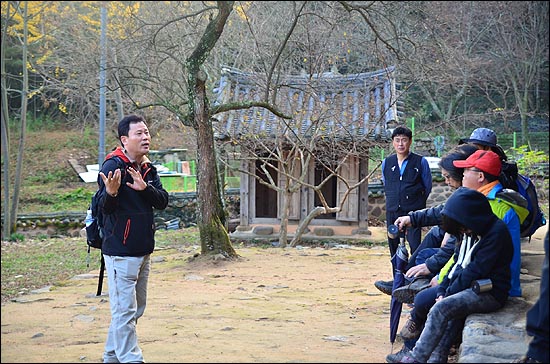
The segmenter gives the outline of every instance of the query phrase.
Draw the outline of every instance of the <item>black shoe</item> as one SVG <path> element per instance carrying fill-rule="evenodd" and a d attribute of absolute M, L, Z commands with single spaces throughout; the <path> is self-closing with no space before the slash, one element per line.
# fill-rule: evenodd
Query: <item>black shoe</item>
<path fill-rule="evenodd" d="M 399 363 L 403 357 L 409 355 L 411 351 L 412 350 L 408 349 L 404 344 L 403 347 L 397 352 L 393 354 L 390 354 L 386 356 L 386 363 Z"/>
<path fill-rule="evenodd" d="M 415 280 L 411 283 L 404 286 L 398 288 L 393 291 L 392 296 L 398 301 L 404 303 L 413 303 L 415 298 L 416 294 L 425 289 L 430 287 L 430 279 L 421 278 Z"/>
<path fill-rule="evenodd" d="M 382 292 L 388 295 L 392 295 L 393 285 L 393 281 L 383 281 L 379 280 L 374 283 L 375 287 Z"/>

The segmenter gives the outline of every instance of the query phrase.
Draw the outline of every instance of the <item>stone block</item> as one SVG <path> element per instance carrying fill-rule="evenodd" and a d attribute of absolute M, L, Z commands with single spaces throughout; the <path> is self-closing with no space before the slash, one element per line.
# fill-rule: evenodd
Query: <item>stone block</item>
<path fill-rule="evenodd" d="M 260 235 L 269 235 L 273 234 L 273 227 L 267 226 L 257 226 L 253 228 L 253 234 Z"/>
<path fill-rule="evenodd" d="M 334 235 L 334 231 L 332 228 L 326 227 L 323 227 L 319 228 L 315 228 L 314 230 L 314 234 L 318 236 L 332 236 Z"/>

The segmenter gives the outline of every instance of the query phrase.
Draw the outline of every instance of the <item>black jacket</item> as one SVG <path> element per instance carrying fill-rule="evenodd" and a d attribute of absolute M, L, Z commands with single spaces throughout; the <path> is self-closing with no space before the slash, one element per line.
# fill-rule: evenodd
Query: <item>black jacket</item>
<path fill-rule="evenodd" d="M 441 224 L 441 212 L 444 208 L 444 204 L 433 207 L 409 212 L 408 215 L 410 218 L 412 227 L 419 227 L 439 225 Z M 437 253 L 426 259 L 425 263 L 428 269 L 434 274 L 438 273 L 445 265 L 454 253 L 456 238 L 455 236 L 451 235 L 446 244 L 437 251 Z M 445 231 L 439 229 L 441 239 L 442 241 Z"/>
<path fill-rule="evenodd" d="M 407 164 L 404 170 L 403 176 L 400 175 L 400 171 L 396 153 L 386 158 L 383 171 L 384 179 L 384 186 L 386 202 L 386 211 L 389 212 L 418 210 L 426 207 L 426 202 L 428 195 L 422 180 L 422 156 L 411 152 L 407 158 Z"/>
<path fill-rule="evenodd" d="M 144 256 L 153 252 L 155 244 L 154 236 L 155 230 L 153 208 L 161 210 L 166 208 L 168 204 L 168 193 L 162 186 L 157 170 L 150 162 L 144 163 L 139 167 L 129 161 L 120 148 L 118 148 L 106 157 L 106 161 L 101 170 L 105 175 L 119 167 L 119 163 L 114 159 L 108 159 L 114 156 L 120 157 L 124 163 L 124 171 L 122 171 L 121 185 L 119 189 L 117 197 L 112 197 L 106 193 L 105 186 L 99 175 L 98 182 L 101 196 L 99 200 L 99 205 L 103 213 L 104 238 L 102 248 L 102 254 L 117 256 Z M 148 186 L 142 191 L 137 191 L 127 186 L 126 182 L 134 182 L 127 170 L 131 165 L 135 170 L 139 170 Z"/>
<path fill-rule="evenodd" d="M 448 296 L 470 288 L 473 282 L 479 279 L 491 279 L 493 287 L 489 293 L 503 305 L 506 301 L 511 284 L 510 264 L 513 256 L 513 243 L 507 225 L 494 214 L 486 197 L 480 192 L 460 186 L 447 201 L 441 213 L 455 220 L 474 232 L 479 238 L 479 242 L 473 247 L 469 264 L 464 267 L 458 265 L 450 279 L 448 274 L 439 287 L 437 295 Z M 456 244 L 454 258 L 457 263 L 461 242 Z"/>

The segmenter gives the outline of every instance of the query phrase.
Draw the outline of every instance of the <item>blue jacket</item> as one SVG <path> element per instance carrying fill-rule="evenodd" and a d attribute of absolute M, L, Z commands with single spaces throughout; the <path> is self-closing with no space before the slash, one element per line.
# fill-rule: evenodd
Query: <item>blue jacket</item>
<path fill-rule="evenodd" d="M 504 199 L 500 197 L 504 187 L 498 182 L 489 192 L 486 196 L 490 203 L 494 214 L 503 221 L 505 222 L 512 238 L 514 249 L 514 253 L 511 265 L 511 288 L 509 294 L 514 297 L 518 297 L 522 295 L 520 280 L 521 266 L 521 233 L 520 226 L 529 212 L 527 209 Z M 514 191 L 509 191 L 512 193 L 520 194 Z"/>
<path fill-rule="evenodd" d="M 102 253 L 107 255 L 120 256 L 132 256 L 137 257 L 147 255 L 153 252 L 155 244 L 154 235 L 155 229 L 153 208 L 158 209 L 165 209 L 168 204 L 168 193 L 162 186 L 156 168 L 149 162 L 145 163 L 140 166 L 131 163 L 119 147 L 106 157 L 106 161 L 101 170 L 105 175 L 119 167 L 119 163 L 114 159 L 108 159 L 115 155 L 121 158 L 124 162 L 124 169 L 117 197 L 112 197 L 106 193 L 105 186 L 100 176 L 98 178 L 100 193 L 99 205 L 103 213 L 104 238 L 102 246 Z M 131 165 L 135 170 L 139 170 L 148 186 L 142 191 L 137 191 L 127 186 L 126 182 L 134 182 L 127 170 Z"/>

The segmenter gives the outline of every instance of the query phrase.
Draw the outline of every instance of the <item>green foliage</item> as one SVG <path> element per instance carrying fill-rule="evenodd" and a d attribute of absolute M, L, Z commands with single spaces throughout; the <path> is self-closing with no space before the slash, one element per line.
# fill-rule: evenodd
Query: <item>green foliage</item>
<path fill-rule="evenodd" d="M 70 180 L 74 177 L 72 171 L 66 168 L 60 168 L 62 169 L 57 169 L 53 171 L 47 172 L 43 174 L 39 174 L 29 177 L 29 182 L 34 183 L 43 183 L 41 184 Z"/>
<path fill-rule="evenodd" d="M 85 189 L 80 187 L 75 190 L 60 194 L 54 205 L 55 210 L 74 210 L 78 207 L 84 206 L 84 211 L 89 203 L 94 192 Z"/>
<path fill-rule="evenodd" d="M 91 197 L 95 191 L 81 187 L 65 192 L 37 193 L 34 193 L 32 199 L 23 201 L 26 203 L 32 203 L 40 206 L 44 206 L 40 211 L 85 211 L 90 203 Z M 57 182 L 54 178 L 50 183 Z M 48 206 L 48 208 L 44 207 Z"/>
<path fill-rule="evenodd" d="M 18 241 L 24 241 L 25 238 L 23 234 L 19 233 L 12 233 L 9 238 L 9 241 L 13 242 Z"/>
<path fill-rule="evenodd" d="M 155 244 L 156 248 L 168 248 L 176 246 L 191 246 L 196 245 L 200 246 L 199 230 L 195 227 L 189 227 L 189 228 L 174 230 L 158 230 L 155 235 Z"/>
<path fill-rule="evenodd" d="M 519 173 L 530 176 L 540 174 L 537 172 L 542 172 L 542 164 L 549 162 L 549 156 L 542 151 L 536 150 L 529 150 L 528 145 L 523 145 L 516 148 L 513 147 L 509 149 L 508 155 L 511 159 L 516 161 L 518 168 Z"/>
<path fill-rule="evenodd" d="M 63 123 L 57 118 L 53 118 L 49 115 L 45 113 L 41 113 L 38 117 L 34 117 L 32 114 L 28 113 L 27 116 L 27 127 L 29 131 L 36 131 L 47 130 L 52 131 L 63 127 Z"/>
<path fill-rule="evenodd" d="M 89 151 L 92 156 L 97 160 L 98 148 L 98 131 L 87 126 L 83 131 L 82 134 L 72 134 L 67 140 L 65 146 L 67 148 L 72 148 L 81 150 L 85 150 Z M 118 141 L 111 137 L 110 139 L 107 134 L 105 141 L 107 148 L 112 145 L 117 145 Z"/>

